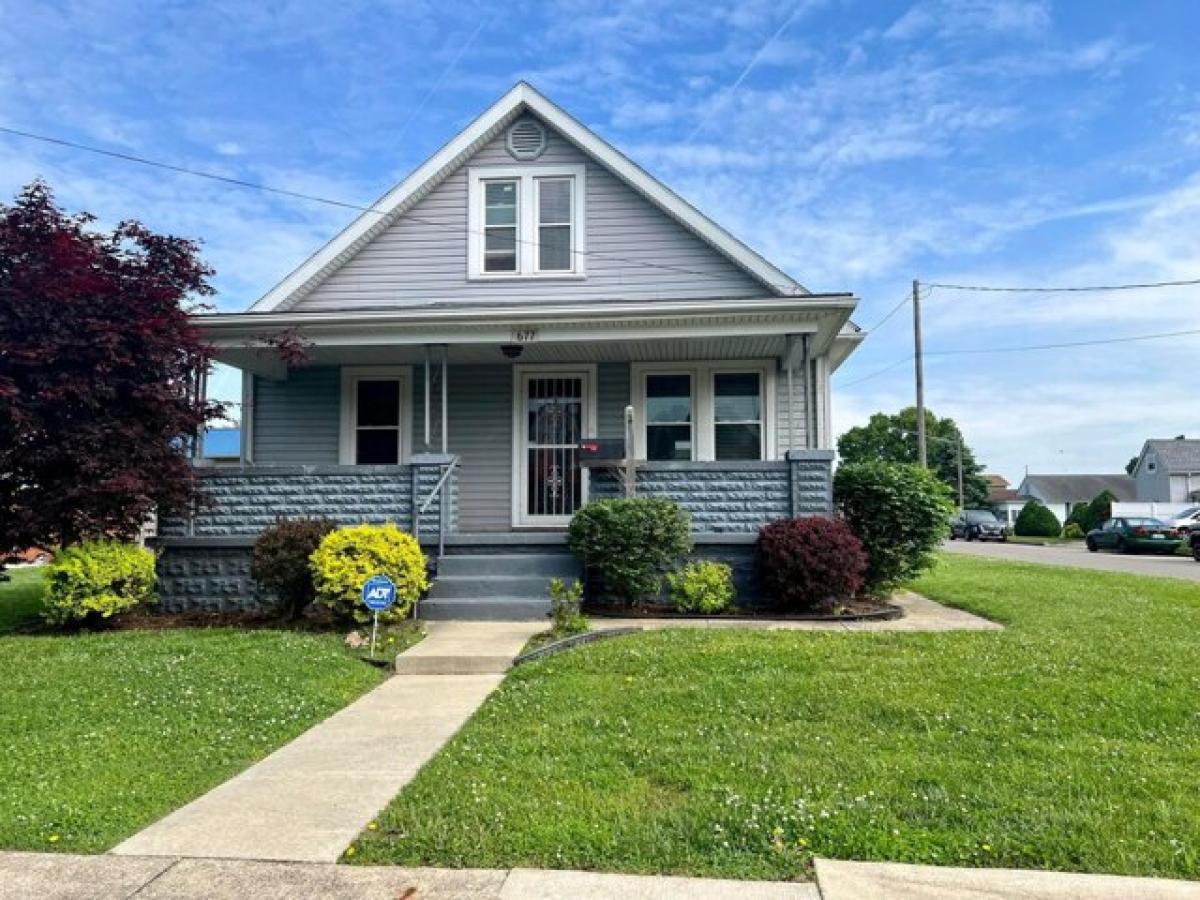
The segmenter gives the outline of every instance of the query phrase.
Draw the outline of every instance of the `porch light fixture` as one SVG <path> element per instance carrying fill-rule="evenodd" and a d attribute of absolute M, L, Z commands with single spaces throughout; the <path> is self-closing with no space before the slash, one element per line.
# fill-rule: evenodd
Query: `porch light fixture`
<path fill-rule="evenodd" d="M 501 351 L 506 358 L 514 360 L 520 357 L 524 349 L 523 344 L 505 344 L 500 347 Z"/>

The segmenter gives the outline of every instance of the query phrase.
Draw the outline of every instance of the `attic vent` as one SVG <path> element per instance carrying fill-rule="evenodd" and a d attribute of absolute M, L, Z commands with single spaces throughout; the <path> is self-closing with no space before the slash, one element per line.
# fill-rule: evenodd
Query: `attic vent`
<path fill-rule="evenodd" d="M 541 156 L 546 146 L 546 132 L 540 123 L 531 119 L 523 119 L 512 125 L 507 134 L 507 150 L 512 157 L 519 160 L 534 160 Z"/>

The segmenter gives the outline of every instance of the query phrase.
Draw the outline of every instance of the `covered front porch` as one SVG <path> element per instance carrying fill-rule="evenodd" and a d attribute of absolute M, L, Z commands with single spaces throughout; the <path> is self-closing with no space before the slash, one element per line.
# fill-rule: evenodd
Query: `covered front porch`
<path fill-rule="evenodd" d="M 611 472 L 579 467 L 579 444 L 597 438 L 609 453 L 638 460 L 638 490 L 673 495 L 686 505 L 688 497 L 730 495 L 725 508 L 695 509 L 698 530 L 721 532 L 753 529 L 764 520 L 745 507 L 759 494 L 778 494 L 793 462 L 819 457 L 804 451 L 829 450 L 829 375 L 857 339 L 844 331 L 853 298 L 808 296 L 754 301 L 629 303 L 511 309 L 454 305 L 348 317 L 281 313 L 207 317 L 203 320 L 224 361 L 244 370 L 242 446 L 237 466 L 248 478 L 278 467 L 319 466 L 327 479 L 336 467 L 392 466 L 453 469 L 438 491 L 453 497 L 446 527 L 455 534 L 563 528 L 576 508 L 594 496 L 609 496 L 620 488 Z M 268 341 L 289 329 L 307 346 L 305 364 L 288 366 Z M 633 408 L 632 447 L 626 440 L 626 409 Z M 786 515 L 788 508 L 777 496 L 769 512 Z"/>

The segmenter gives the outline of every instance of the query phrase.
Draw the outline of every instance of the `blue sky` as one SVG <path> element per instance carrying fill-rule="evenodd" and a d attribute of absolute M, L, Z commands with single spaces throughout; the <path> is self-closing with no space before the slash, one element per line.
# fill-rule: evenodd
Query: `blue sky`
<path fill-rule="evenodd" d="M 329 3 L 293 0 L 265 3 L 27 3 L 0 0 L 0 123 L 289 189 L 363 203 L 373 201 L 519 78 L 528 80 L 813 290 L 853 290 L 863 298 L 857 320 L 871 326 L 899 301 L 913 280 L 997 284 L 1116 283 L 1200 277 L 1200 7 L 1189 0 L 1140 4 L 1091 0 L 955 0 L 747 2 Z M 1029 354 L 931 355 L 927 368 L 928 405 L 959 420 L 983 462 L 1016 481 L 1023 471 L 1118 471 L 1146 438 L 1200 433 L 1194 374 L 1200 336 Z M 244 308 L 351 219 L 349 212 L 175 175 L 0 135 L 0 195 L 9 197 L 36 174 L 48 178 L 67 208 L 87 208 L 107 223 L 135 216 L 154 228 L 203 239 L 224 309 Z M 980 349 L 1200 328 L 1200 290 L 1177 289 L 1117 294 L 931 294 L 925 304 L 927 350 Z M 911 319 L 906 309 L 880 329 L 835 377 L 835 422 L 839 429 L 912 402 L 910 365 L 861 381 L 910 353 Z"/>

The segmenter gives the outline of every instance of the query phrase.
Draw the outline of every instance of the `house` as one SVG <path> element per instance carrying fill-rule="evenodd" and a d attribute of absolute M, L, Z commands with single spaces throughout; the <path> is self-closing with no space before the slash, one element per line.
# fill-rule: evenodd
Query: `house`
<path fill-rule="evenodd" d="M 1125 474 L 1104 474 L 1082 475 L 1051 474 L 1045 475 L 1027 474 L 1017 488 L 1017 493 L 1022 505 L 1030 499 L 1036 499 L 1043 503 L 1058 519 L 1060 523 L 1065 523 L 1075 507 L 1088 504 L 1097 496 L 1105 491 L 1111 492 L 1119 502 L 1133 499 L 1135 492 L 1134 478 Z"/>
<path fill-rule="evenodd" d="M 988 503 L 999 519 L 1010 525 L 1014 524 L 1017 516 L 1027 500 L 1022 498 L 1006 478 L 997 474 L 984 474 L 983 478 L 987 482 L 988 494 Z"/>
<path fill-rule="evenodd" d="M 422 614 L 494 617 L 542 614 L 547 573 L 574 572 L 563 537 L 572 514 L 591 499 L 622 494 L 624 466 L 584 465 L 580 445 L 595 441 L 612 460 L 636 458 L 636 492 L 675 499 L 691 513 L 698 553 L 736 563 L 744 590 L 756 530 L 769 519 L 831 512 L 831 375 L 865 336 L 849 319 L 857 301 L 850 293 L 813 293 L 723 229 L 530 86 L 521 82 L 245 312 L 196 317 L 221 360 L 243 371 L 240 465 L 203 472 L 213 505 L 191 517 L 161 523 L 162 593 L 167 607 L 233 608 L 255 602 L 247 573 L 253 537 L 279 515 L 327 515 L 344 522 L 392 521 L 415 532 L 437 562 L 438 577 Z M 303 343 L 307 359 L 290 365 L 280 346 Z M 625 444 L 627 407 L 632 411 L 630 453 Z"/>
<path fill-rule="evenodd" d="M 1172 439 L 1150 439 L 1145 442 L 1135 464 L 1132 474 L 1136 484 L 1136 500 L 1142 502 L 1186 504 L 1200 500 L 1200 439 L 1189 439 L 1182 436 Z"/>

